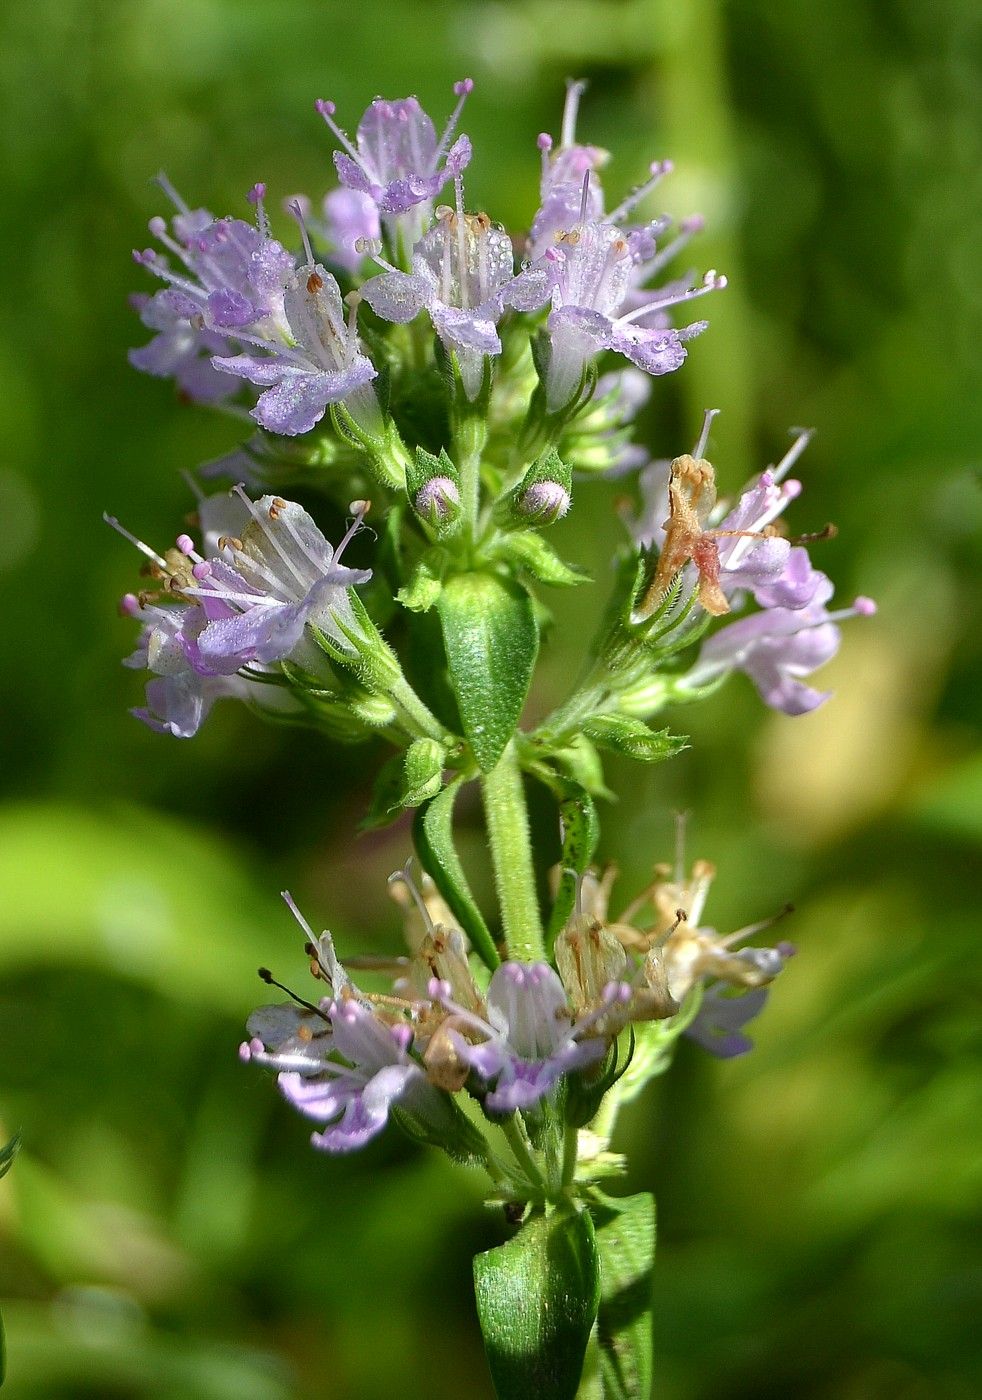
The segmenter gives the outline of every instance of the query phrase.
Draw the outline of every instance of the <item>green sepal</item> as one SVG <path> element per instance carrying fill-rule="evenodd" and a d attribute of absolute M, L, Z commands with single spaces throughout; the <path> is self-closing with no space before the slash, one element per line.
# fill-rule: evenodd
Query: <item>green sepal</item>
<path fill-rule="evenodd" d="M 634 1027 L 632 1026 L 614 1041 L 591 1079 L 585 1073 L 567 1078 L 567 1093 L 564 1108 L 567 1122 L 571 1125 L 580 1128 L 588 1126 L 598 1113 L 603 1099 L 613 1087 L 625 1074 L 633 1059 L 636 1041 Z"/>
<path fill-rule="evenodd" d="M 540 533 L 530 530 L 520 530 L 503 537 L 495 547 L 494 554 L 517 568 L 526 570 L 539 581 L 552 586 L 568 587 L 592 581 L 585 571 L 564 562 L 553 548 Z"/>
<path fill-rule="evenodd" d="M 361 450 L 372 472 L 379 484 L 388 489 L 404 489 L 407 465 L 411 459 L 392 418 L 384 418 L 382 437 L 378 437 L 365 431 L 357 422 L 342 401 L 331 406 L 331 419 L 338 436 L 351 445 Z"/>
<path fill-rule="evenodd" d="M 489 573 L 475 572 L 453 576 L 445 584 L 437 604 L 452 686 L 466 736 L 482 772 L 493 769 L 516 728 L 527 694 L 537 654 L 539 633 L 531 598 L 519 584 Z"/>
<path fill-rule="evenodd" d="M 572 780 L 559 780 L 562 784 L 559 806 L 562 840 L 561 870 L 559 885 L 548 925 L 548 936 L 551 942 L 565 926 L 575 906 L 578 878 L 586 872 L 595 854 L 600 834 L 600 827 L 595 805 L 589 793 Z"/>
<path fill-rule="evenodd" d="M 473 1265 L 478 1313 L 497 1400 L 575 1400 L 587 1345 L 601 1299 L 600 1270 L 594 1227 L 589 1212 L 566 1206 L 547 1214 L 533 1214 L 509 1243 L 476 1256 Z"/>
<path fill-rule="evenodd" d="M 417 807 L 440 792 L 443 782 L 443 772 L 447 758 L 445 746 L 433 739 L 424 737 L 415 740 L 408 748 L 403 759 L 404 786 L 398 803 L 404 808 Z"/>
<path fill-rule="evenodd" d="M 416 566 L 408 581 L 396 594 L 397 601 L 408 610 L 423 613 L 429 611 L 439 599 L 443 586 L 441 581 L 424 557 Z"/>
<path fill-rule="evenodd" d="M 355 591 L 349 589 L 348 596 L 356 624 L 352 626 L 337 614 L 333 621 L 349 646 L 344 646 L 315 625 L 309 624 L 311 634 L 318 645 L 335 663 L 354 675 L 365 689 L 372 692 L 387 692 L 403 674 L 395 654 L 385 641 Z"/>
<path fill-rule="evenodd" d="M 472 894 L 453 840 L 453 809 L 457 794 L 464 780 L 457 777 L 416 813 L 413 830 L 414 845 L 424 870 L 429 874 L 463 930 L 468 936 L 475 951 L 492 971 L 499 965 L 500 959 L 488 926 Z"/>
<path fill-rule="evenodd" d="M 657 762 L 674 756 L 687 746 L 687 738 L 671 735 L 668 730 L 652 731 L 642 720 L 623 715 L 595 715 L 584 723 L 584 733 L 600 747 L 645 762 Z"/>
<path fill-rule="evenodd" d="M 391 1105 L 389 1111 L 390 1117 L 411 1140 L 420 1145 L 437 1147 L 445 1151 L 452 1160 L 461 1165 L 480 1165 L 488 1160 L 488 1143 L 476 1126 L 461 1109 L 451 1095 L 440 1092 L 438 1110 L 430 1103 L 430 1111 L 426 1117 L 416 1112 L 405 1102 Z M 434 1115 L 438 1111 L 441 1115 L 441 1121 L 437 1122 Z"/>
<path fill-rule="evenodd" d="M 601 1276 L 601 1293 L 597 1326 L 604 1400 L 649 1400 L 652 1384 L 652 1281 L 656 1236 L 655 1202 L 650 1192 L 615 1199 L 593 1189 L 590 1208 L 595 1224 Z"/>

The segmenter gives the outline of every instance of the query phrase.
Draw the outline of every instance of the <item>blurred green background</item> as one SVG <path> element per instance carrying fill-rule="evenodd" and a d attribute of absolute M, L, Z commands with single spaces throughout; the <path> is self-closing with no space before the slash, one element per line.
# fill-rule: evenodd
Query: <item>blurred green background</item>
<path fill-rule="evenodd" d="M 13 0 L 0 21 L 3 260 L 0 329 L 0 557 L 4 806 L 0 812 L 0 1138 L 22 1128 L 26 1147 L 0 1189 L 0 1281 L 12 1400 L 490 1397 L 470 1295 L 470 1255 L 503 1235 L 475 1180 L 387 1136 L 355 1160 L 329 1161 L 307 1148 L 307 1129 L 234 1054 L 262 961 L 297 981 L 303 960 L 276 891 L 288 884 L 345 949 L 396 949 L 400 932 L 383 880 L 408 854 L 406 827 L 354 839 L 380 750 L 339 750 L 220 707 L 193 745 L 157 737 L 126 716 L 139 680 L 118 666 L 133 634 L 112 608 L 133 577 L 131 554 L 99 521 L 108 507 L 150 540 L 171 539 L 189 503 L 178 472 L 234 443 L 234 424 L 176 404 L 169 387 L 130 371 L 124 352 L 145 338 L 125 299 L 150 283 L 128 258 L 162 201 L 147 178 L 162 165 L 192 202 L 241 214 L 245 189 L 261 178 L 278 197 L 328 187 L 331 145 L 311 101 L 331 95 L 350 126 L 372 96 L 417 93 L 439 121 L 457 76 L 478 81 L 464 124 L 476 144 L 467 200 L 520 229 L 535 205 L 538 131 L 557 130 L 565 76 L 589 77 L 581 134 L 615 152 L 607 188 L 625 190 L 655 156 L 673 155 L 678 173 L 662 190 L 673 212 L 708 215 L 695 259 L 731 275 L 684 373 L 657 384 L 646 427 L 655 456 L 688 448 L 705 405 L 721 406 L 715 460 L 725 489 L 780 453 L 789 424 L 816 426 L 796 527 L 840 525 L 819 558 L 846 600 L 859 590 L 880 600 L 877 620 L 853 626 L 827 676 L 836 700 L 801 720 L 767 714 L 742 679 L 674 722 L 694 739 L 683 758 L 652 772 L 617 767 L 602 853 L 620 861 L 626 895 L 670 849 L 672 809 L 692 809 L 691 852 L 718 863 L 711 921 L 730 929 L 795 901 L 789 935 L 801 948 L 760 1023 L 755 1053 L 723 1065 L 684 1045 L 673 1071 L 625 1115 L 618 1145 L 632 1154 L 628 1190 L 654 1189 L 661 1209 L 655 1316 L 660 1400 L 757 1400 L 787 1396 L 915 1400 L 979 1395 L 979 1204 L 982 1170 L 976 910 L 982 779 L 971 726 L 980 685 L 978 596 L 972 590 L 979 520 L 982 132 L 978 121 L 982 19 L 975 0 L 829 0 L 813 7 L 776 0 L 555 0 L 419 5 L 406 0 Z M 605 486 L 586 486 L 559 545 L 605 578 L 618 531 Z M 550 705 L 574 662 L 583 597 L 562 599 L 534 707 Z"/>

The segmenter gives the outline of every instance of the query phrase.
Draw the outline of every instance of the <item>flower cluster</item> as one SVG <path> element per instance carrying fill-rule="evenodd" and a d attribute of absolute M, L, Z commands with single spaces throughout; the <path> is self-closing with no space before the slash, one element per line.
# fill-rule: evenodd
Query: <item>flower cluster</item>
<path fill-rule="evenodd" d="M 336 142 L 337 187 L 316 206 L 303 195 L 286 200 L 297 247 L 274 237 L 261 184 L 250 190 L 251 221 L 190 208 L 161 175 L 173 212 L 149 223 L 157 247 L 134 255 L 164 286 L 136 304 L 153 338 L 130 357 L 140 370 L 174 379 L 183 397 L 253 421 L 247 443 L 201 471 L 238 484 L 198 499 L 196 525 L 160 554 L 107 517 L 140 551 L 148 584 L 121 604 L 143 629 L 129 665 L 150 673 L 140 719 L 179 738 L 195 734 L 215 700 L 229 695 L 295 717 L 346 743 L 379 736 L 397 750 L 377 777 L 368 824 L 382 825 L 413 809 L 419 882 L 404 871 L 391 887 L 405 909 L 408 950 L 383 988 L 363 989 L 339 961 L 330 934 L 315 935 L 297 911 L 319 996 L 261 1008 L 251 1017 L 242 1056 L 275 1072 L 282 1095 L 316 1126 L 314 1145 L 332 1154 L 361 1148 L 390 1122 L 488 1168 L 503 1200 L 558 1202 L 604 1166 L 597 1154 L 621 1098 L 664 1067 L 683 1033 L 722 1057 L 750 1048 L 745 1031 L 794 948 L 747 945 L 764 924 L 724 936 L 701 922 L 711 867 L 658 869 L 653 885 L 614 917 L 609 910 L 612 874 L 594 870 L 605 749 L 650 763 L 671 757 L 685 741 L 646 722 L 656 712 L 696 701 L 736 671 L 748 674 L 769 707 L 799 716 L 828 698 L 805 679 L 837 650 L 841 619 L 874 611 L 868 598 L 831 611 L 832 584 L 808 551 L 832 530 L 790 537 L 781 520 L 803 488 L 791 474 L 810 434 L 725 504 L 707 455 L 712 411 L 692 452 L 653 465 L 637 440 L 637 420 L 659 376 L 679 370 L 705 321 L 685 322 L 685 308 L 726 286 L 717 272 L 664 274 L 702 228 L 702 220 L 641 216 L 672 164 L 656 160 L 645 181 L 620 201 L 607 203 L 604 150 L 576 139 L 582 83 L 569 84 L 559 137 L 539 135 L 540 194 L 526 229 L 508 229 L 465 203 L 472 144 L 457 129 L 473 83 L 461 80 L 442 133 L 415 99 L 374 100 L 349 138 L 327 99 L 315 104 Z M 545 532 L 571 511 L 576 483 L 588 474 L 622 480 L 642 498 L 590 662 L 559 707 L 531 731 L 520 726 L 547 611 L 539 589 L 581 587 L 588 576 L 561 557 Z M 470 782 L 480 787 L 501 924 L 487 920 L 456 851 L 454 801 Z M 554 801 L 563 854 L 546 927 L 525 805 L 524 779 L 536 780 Z M 335 547 L 296 497 L 326 496 L 350 521 Z"/>
<path fill-rule="evenodd" d="M 802 494 L 802 482 L 788 475 L 813 435 L 801 429 L 784 457 L 750 483 L 731 509 L 718 506 L 713 465 L 701 457 L 713 415 L 708 413 L 696 454 L 649 466 L 641 476 L 646 507 L 631 529 L 637 542 L 655 555 L 655 566 L 634 614 L 642 622 L 661 608 L 673 588 L 676 607 L 696 600 L 704 614 L 719 616 L 737 612 L 751 599 L 759 609 L 725 625 L 703 643 L 696 664 L 676 682 L 679 699 L 740 669 L 751 678 L 766 704 L 791 716 L 809 712 L 830 697 L 801 680 L 835 655 L 840 642 L 839 621 L 876 612 L 872 600 L 859 596 L 848 609 L 828 610 L 834 587 L 828 576 L 813 565 L 804 541 L 831 538 L 833 527 L 793 540 L 779 533 L 777 523 L 788 505 Z"/>
<path fill-rule="evenodd" d="M 254 503 L 240 486 L 230 497 L 206 498 L 199 502 L 204 554 L 197 550 L 189 534 L 181 533 L 172 549 L 161 555 L 108 517 L 148 561 L 148 572 L 158 587 L 122 598 L 121 609 L 144 623 L 138 647 L 126 665 L 149 670 L 154 678 L 147 684 L 147 706 L 134 712 L 152 727 L 182 738 L 195 734 L 214 700 L 226 695 L 244 697 L 262 695 L 263 683 L 239 673 L 261 676 L 275 663 L 289 661 L 316 671 L 322 661 L 314 638 L 328 636 L 339 646 L 352 649 L 351 635 L 359 632 L 350 591 L 371 579 L 371 571 L 350 569 L 339 560 L 362 521 L 368 503 L 355 502 L 355 521 L 336 549 L 331 546 L 304 508 L 295 503 L 267 495 Z"/>
<path fill-rule="evenodd" d="M 626 219 L 671 167 L 668 161 L 652 166 L 652 178 L 610 213 L 604 215 L 598 149 L 575 143 L 575 115 L 582 84 L 570 85 L 559 148 L 542 136 L 541 204 L 521 245 L 523 263 L 516 274 L 514 240 L 485 214 L 464 211 L 463 173 L 471 158 L 470 141 L 454 133 L 472 81 L 456 83 L 457 105 L 438 142 L 433 123 L 415 98 L 371 103 L 352 141 L 334 120 L 335 104 L 322 99 L 315 104 L 341 147 L 334 159 L 343 188 L 325 195 L 322 220 L 310 219 L 310 201 L 300 197 L 288 205 L 301 226 L 303 251 L 295 256 L 271 235 L 261 183 L 247 196 L 256 209 L 257 225 L 189 208 L 163 175 L 158 180 L 177 212 L 150 220 L 150 232 L 167 251 L 137 250 L 135 260 L 167 284 L 164 290 L 136 302 L 144 323 L 158 334 L 130 357 L 138 369 L 175 378 L 186 396 L 205 402 L 226 398 L 247 383 L 262 389 L 251 414 L 270 433 L 297 437 L 312 430 L 331 404 L 343 403 L 366 434 L 378 434 L 382 416 L 372 383 L 379 370 L 362 349 L 355 320 L 361 298 L 387 323 L 408 323 L 425 311 L 444 345 L 455 356 L 468 398 L 479 393 L 486 361 L 503 353 L 497 324 L 506 313 L 547 313 L 545 388 L 548 411 L 559 413 L 579 401 L 594 358 L 606 349 L 616 351 L 653 376 L 679 368 L 685 357 L 685 342 L 706 326 L 702 321 L 675 331 L 667 321 L 668 309 L 726 284 L 713 272 L 697 283 L 687 276 L 653 293 L 643 290 L 701 224 L 690 219 L 675 239 L 663 244 L 668 219 L 627 226 Z M 354 285 L 346 300 L 335 277 L 313 254 L 309 234 L 321 235 L 336 272 Z M 445 185 L 453 185 L 454 205 L 433 205 Z M 366 255 L 383 270 L 363 281 Z"/>
<path fill-rule="evenodd" d="M 577 1101 L 569 1086 L 602 1083 L 624 1029 L 658 1021 L 663 1045 L 684 1032 L 718 1056 L 736 1055 L 751 1047 L 739 1028 L 761 1010 L 769 985 L 794 950 L 787 942 L 772 948 L 743 946 L 765 923 L 725 936 L 698 925 L 713 871 L 706 862 L 696 862 L 688 879 L 659 868 L 654 884 L 615 921 L 607 917 L 612 872 L 583 877 L 576 911 L 555 941 L 555 964 L 506 959 L 487 977 L 442 898 L 425 875 L 418 886 L 405 870 L 392 877 L 393 892 L 405 910 L 409 955 L 395 960 L 392 988 L 382 993 L 360 990 L 339 960 L 329 931 L 316 936 L 288 893 L 283 896 L 302 929 L 311 972 L 327 991 L 314 1003 L 303 998 L 259 1008 L 250 1018 L 241 1057 L 275 1072 L 280 1091 L 293 1107 L 322 1126 L 312 1136 L 313 1146 L 333 1154 L 356 1150 L 380 1132 L 396 1107 L 452 1152 L 458 1142 L 460 1120 L 451 1098 L 462 1091 L 479 1105 L 491 1126 L 518 1112 L 532 1128 L 549 1107 L 575 1117 Z M 490 1164 L 494 1157 L 488 1146 L 477 1154 Z M 264 968 L 263 980 L 280 986 Z"/>

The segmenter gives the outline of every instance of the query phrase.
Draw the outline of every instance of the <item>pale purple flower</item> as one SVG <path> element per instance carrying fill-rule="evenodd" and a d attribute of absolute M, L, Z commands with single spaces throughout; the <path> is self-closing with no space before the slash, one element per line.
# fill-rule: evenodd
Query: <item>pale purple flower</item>
<path fill-rule="evenodd" d="M 368 387 L 377 370 L 361 352 L 356 326 L 356 302 L 350 303 L 347 319 L 338 283 L 322 265 L 315 263 L 306 231 L 303 227 L 307 263 L 291 276 L 284 297 L 283 312 L 291 343 L 269 336 L 239 335 L 261 351 L 214 358 L 214 367 L 265 388 L 251 414 L 268 431 L 288 436 L 305 434 L 322 418 L 329 404 L 343 402 L 372 431 L 381 431 L 381 415 L 375 395 Z"/>
<path fill-rule="evenodd" d="M 760 1014 L 768 998 L 768 990 L 763 987 L 755 988 L 736 995 L 717 983 L 704 991 L 698 1012 L 684 1033 L 714 1056 L 721 1058 L 731 1058 L 749 1052 L 753 1047 L 753 1042 L 742 1030 L 743 1026 Z"/>
<path fill-rule="evenodd" d="M 145 327 L 155 332 L 154 338 L 145 345 L 128 351 L 129 362 L 140 371 L 156 377 L 174 379 L 180 391 L 193 401 L 203 403 L 221 402 L 236 392 L 240 385 L 212 367 L 211 356 L 229 350 L 227 339 L 204 326 L 195 303 L 183 292 L 167 289 L 153 295 L 135 294 L 129 299 Z"/>
<path fill-rule="evenodd" d="M 248 1020 L 249 1040 L 240 1047 L 240 1057 L 276 1071 L 281 1093 L 302 1114 L 326 1126 L 311 1136 L 312 1145 L 333 1154 L 360 1149 L 386 1126 L 392 1107 L 398 1104 L 437 1127 L 447 1120 L 445 1096 L 429 1083 L 423 1070 L 410 1054 L 414 1034 L 406 1022 L 386 1023 L 353 989 L 335 953 L 329 932 L 316 938 L 287 893 L 283 895 L 308 937 L 308 946 L 333 994 L 313 1006 L 276 1005 L 259 1008 Z"/>
<path fill-rule="evenodd" d="M 273 687 L 235 675 L 244 667 L 261 671 L 287 658 L 317 666 L 319 653 L 305 634 L 308 625 L 318 628 L 344 650 L 355 650 L 344 630 L 359 634 L 348 590 L 371 579 L 371 570 L 351 570 L 340 562 L 344 549 L 361 524 L 366 507 L 360 502 L 354 523 L 335 550 L 305 510 L 295 503 L 267 495 L 255 504 L 237 487 L 232 502 L 223 504 L 210 497 L 199 502 L 203 533 L 215 552 L 208 559 L 196 551 L 188 534 L 179 536 L 176 548 L 161 556 L 107 516 L 107 520 L 150 560 L 153 572 L 181 602 L 161 607 L 150 596 L 125 595 L 122 610 L 147 622 L 139 647 L 125 664 L 149 670 L 154 677 L 147 685 L 147 708 L 135 713 L 154 728 L 187 738 L 196 732 L 214 700 L 228 694 L 249 699 L 261 694 L 264 702 L 280 707 L 282 698 Z"/>
<path fill-rule="evenodd" d="M 484 1100 L 485 1108 L 497 1114 L 530 1108 L 551 1092 L 562 1076 L 597 1063 L 606 1052 L 607 1044 L 603 1037 L 586 1035 L 615 1002 L 629 999 L 630 989 L 614 982 L 606 989 L 601 1007 L 575 1021 L 563 985 L 555 971 L 546 963 L 525 964 L 513 961 L 502 964 L 493 974 L 486 995 L 487 1019 L 450 1000 L 450 984 L 433 979 L 429 993 L 452 1014 L 449 1033 L 457 1054 L 490 1089 Z M 480 1034 L 483 1038 L 476 1044 L 456 1027 Z"/>
<path fill-rule="evenodd" d="M 344 549 L 362 522 L 363 508 L 336 551 L 301 505 L 268 495 L 253 503 L 239 493 L 250 518 L 240 538 L 226 539 L 218 554 L 208 560 L 187 549 L 192 564 L 193 583 L 182 588 L 182 594 L 195 600 L 207 619 L 196 639 L 196 663 L 206 670 L 228 675 L 251 663 L 268 664 L 315 654 L 304 636 L 306 625 L 317 627 L 345 650 L 353 649 L 338 623 L 357 633 L 359 629 L 347 591 L 370 580 L 371 570 L 351 570 L 340 562 Z"/>
<path fill-rule="evenodd" d="M 464 79 L 453 85 L 457 103 L 439 141 L 432 122 L 415 97 L 391 101 L 378 98 L 368 107 L 359 124 L 354 143 L 334 120 L 335 103 L 321 99 L 314 105 L 344 149 L 335 153 L 334 161 L 342 185 L 371 197 L 382 216 L 391 219 L 435 198 L 443 186 L 465 168 L 472 154 L 469 139 L 462 135 L 450 144 L 465 100 L 473 87 L 472 79 Z"/>
<path fill-rule="evenodd" d="M 446 348 L 456 354 L 467 395 L 473 399 L 481 389 L 485 356 L 500 354 L 502 346 L 495 326 L 502 313 L 510 284 L 514 284 L 512 243 L 505 231 L 493 225 L 486 214 L 469 215 L 464 212 L 460 177 L 456 178 L 456 211 L 444 205 L 437 212 L 437 224 L 414 246 L 411 273 L 407 274 L 378 258 L 385 271 L 365 283 L 360 291 L 378 316 L 395 323 L 409 322 L 425 309 Z"/>
<path fill-rule="evenodd" d="M 259 334 L 274 332 L 283 328 L 283 292 L 294 269 L 294 258 L 271 236 L 263 204 L 265 186 L 255 185 L 248 198 L 257 210 L 257 226 L 232 218 L 203 220 L 207 211 L 190 211 L 164 176 L 158 182 L 179 209 L 168 230 L 167 220 L 159 216 L 149 221 L 150 232 L 177 260 L 181 267 L 175 270 L 167 257 L 151 249 L 134 252 L 134 260 L 168 283 L 174 294 L 167 305 L 174 311 L 212 331 L 231 336 L 248 328 Z"/>
<path fill-rule="evenodd" d="M 696 689 L 736 670 L 741 670 L 753 681 L 766 705 L 789 715 L 800 715 L 815 709 L 830 697 L 831 692 L 819 691 L 802 680 L 837 654 L 841 638 L 837 622 L 855 616 L 871 616 L 876 606 L 869 598 L 858 597 L 851 608 L 829 613 L 825 607 L 833 589 L 827 579 L 810 604 L 798 609 L 775 607 L 737 619 L 704 641 L 694 668 L 678 681 L 681 690 Z"/>
<path fill-rule="evenodd" d="M 540 188 L 540 206 L 534 218 L 530 234 L 530 257 L 539 258 L 558 233 L 568 230 L 580 218 L 585 174 L 599 170 L 610 157 L 602 148 L 577 143 L 575 132 L 580 99 L 587 85 L 583 81 L 568 80 L 559 147 L 554 148 L 553 138 L 547 133 L 541 133 L 537 139 L 542 161 Z M 592 179 L 588 188 L 586 211 L 587 219 L 600 219 L 603 214 L 604 197 L 600 179 Z"/>
<path fill-rule="evenodd" d="M 266 687 L 235 676 L 204 674 L 192 666 L 189 656 L 193 626 L 197 620 L 203 621 L 198 609 L 191 607 L 141 607 L 136 599 L 128 595 L 123 607 L 132 614 L 153 619 L 144 628 L 136 650 L 122 663 L 130 668 L 148 670 L 153 674 L 146 686 L 146 706 L 131 709 L 132 714 L 157 732 L 187 739 L 196 734 L 215 701 L 221 698 L 247 699 Z"/>
<path fill-rule="evenodd" d="M 685 342 L 706 328 L 703 321 L 678 329 L 641 325 L 643 318 L 726 286 L 726 279 L 711 271 L 699 287 L 660 291 L 632 310 L 621 312 L 636 279 L 636 260 L 630 238 L 611 222 L 584 220 L 547 249 L 539 263 L 516 280 L 544 274 L 549 284 L 551 308 L 547 323 L 550 345 L 546 384 L 547 407 L 555 413 L 577 398 L 589 364 L 603 350 L 615 350 L 649 375 L 661 375 L 679 368 L 686 357 Z"/>

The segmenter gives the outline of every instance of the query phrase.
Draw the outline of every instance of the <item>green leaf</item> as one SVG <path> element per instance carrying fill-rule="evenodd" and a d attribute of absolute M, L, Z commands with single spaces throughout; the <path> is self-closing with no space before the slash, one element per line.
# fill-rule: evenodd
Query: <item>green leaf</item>
<path fill-rule="evenodd" d="M 555 586 L 573 586 L 590 581 L 590 577 L 585 571 L 565 563 L 542 535 L 534 531 L 518 531 L 503 538 L 496 550 L 497 555 L 518 567 L 526 570 L 542 583 Z"/>
<path fill-rule="evenodd" d="M 423 868 L 431 877 L 480 957 L 492 969 L 498 966 L 500 959 L 491 934 L 471 891 L 453 841 L 453 810 L 457 793 L 464 779 L 458 777 L 425 806 L 418 810 L 414 825 L 414 844 Z"/>
<path fill-rule="evenodd" d="M 601 1298 L 598 1315 L 598 1336 L 601 1352 L 601 1368 L 605 1400 L 649 1400 L 652 1382 L 652 1277 L 656 1234 L 654 1197 L 648 1192 L 624 1198 L 610 1198 L 597 1191 L 593 1208 L 601 1275 Z"/>
<path fill-rule="evenodd" d="M 584 723 L 584 731 L 598 746 L 645 762 L 655 762 L 674 756 L 687 746 L 685 737 L 671 735 L 668 730 L 652 731 L 642 720 L 622 715 L 595 715 Z"/>
<path fill-rule="evenodd" d="M 0 1148 L 0 1178 L 6 1175 L 10 1169 L 21 1145 L 21 1136 L 18 1132 L 6 1145 Z"/>
<path fill-rule="evenodd" d="M 488 573 L 476 572 L 454 576 L 445 585 L 437 604 L 449 666 L 450 676 L 465 732 L 481 770 L 487 773 L 494 767 L 515 729 L 524 704 L 537 654 L 538 634 L 531 599 L 520 585 Z"/>
<path fill-rule="evenodd" d="M 510 1242 L 473 1259 L 477 1307 L 497 1400 L 575 1400 L 585 1353 L 600 1300 L 599 1262 L 593 1224 L 588 1212 L 565 1208 L 548 1215 L 534 1215 Z"/>

